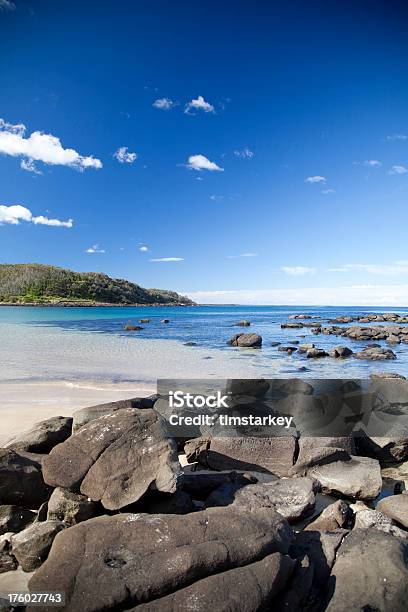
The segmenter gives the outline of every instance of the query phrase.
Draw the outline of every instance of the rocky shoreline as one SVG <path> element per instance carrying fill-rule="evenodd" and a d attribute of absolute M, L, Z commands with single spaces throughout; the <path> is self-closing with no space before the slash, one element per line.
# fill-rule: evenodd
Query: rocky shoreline
<path fill-rule="evenodd" d="M 87 612 L 105 610 L 175 611 L 223 609 L 239 612 L 298 610 L 340 612 L 352 610 L 406 611 L 408 581 L 408 432 L 399 428 L 383 437 L 307 437 L 297 428 L 289 436 L 263 437 L 200 437 L 188 440 L 169 438 L 162 416 L 162 398 L 155 395 L 79 409 L 72 418 L 60 416 L 44 421 L 4 445 L 0 452 L 0 573 L 12 575 L 18 567 L 30 576 L 29 587 L 32 592 L 65 591 L 66 600 L 62 610 Z M 377 415 L 404 415 L 408 409 L 408 381 L 374 379 L 367 395 L 353 382 L 342 388 L 343 400 L 355 413 L 364 398 L 374 404 Z M 299 414 L 297 405 L 324 410 L 329 399 L 304 380 L 292 379 L 280 383 L 281 403 L 290 414 Z M 261 394 L 267 391 L 266 381 L 246 381 L 245 389 Z M 27 610 L 51 610 L 55 608 L 37 605 Z M 2 610 L 13 610 L 4 602 Z"/>

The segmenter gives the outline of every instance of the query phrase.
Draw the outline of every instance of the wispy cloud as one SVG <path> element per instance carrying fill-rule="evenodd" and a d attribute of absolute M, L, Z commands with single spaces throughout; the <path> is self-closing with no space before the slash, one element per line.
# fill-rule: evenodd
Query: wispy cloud
<path fill-rule="evenodd" d="M 197 99 L 193 99 L 186 104 L 184 112 L 187 114 L 197 114 L 198 111 L 203 111 L 206 113 L 214 113 L 214 106 L 205 100 L 203 96 L 199 95 Z"/>
<path fill-rule="evenodd" d="M 401 165 L 394 165 L 388 173 L 393 175 L 396 174 L 404 174 L 408 172 L 408 170 L 405 166 Z"/>
<path fill-rule="evenodd" d="M 302 276 L 312 274 L 316 273 L 316 269 L 311 267 L 303 266 L 281 266 L 281 271 L 290 276 Z"/>
<path fill-rule="evenodd" d="M 163 97 L 165 98 L 160 98 L 155 100 L 152 105 L 154 107 L 161 110 L 169 110 L 176 106 L 178 104 L 169 98 Z"/>
<path fill-rule="evenodd" d="M 102 254 L 106 253 L 106 250 L 102 248 L 97 244 L 94 244 L 85 251 L 86 253 L 91 254 Z"/>
<path fill-rule="evenodd" d="M 149 249 L 146 245 L 142 245 L 139 247 L 139 251 L 142 252 L 148 252 L 149 250 Z"/>
<path fill-rule="evenodd" d="M 253 252 L 247 252 L 236 255 L 231 255 L 226 258 L 230 259 L 243 258 L 253 257 L 257 257 L 258 255 L 257 253 Z"/>
<path fill-rule="evenodd" d="M 366 166 L 371 167 L 380 167 L 382 164 L 382 162 L 378 160 L 372 159 L 368 160 L 366 160 L 362 163 Z"/>
<path fill-rule="evenodd" d="M 42 175 L 42 173 L 36 166 L 34 160 L 30 159 L 22 159 L 20 163 L 20 167 L 24 170 L 38 175 Z"/>
<path fill-rule="evenodd" d="M 329 188 L 327 189 L 323 189 L 321 193 L 325 195 L 329 194 L 333 194 L 337 192 L 333 189 Z"/>
<path fill-rule="evenodd" d="M 401 133 L 395 133 L 397 134 L 390 135 L 386 137 L 387 140 L 396 141 L 401 140 L 399 141 L 404 141 L 408 139 L 408 135 Z"/>
<path fill-rule="evenodd" d="M 138 156 L 135 152 L 129 152 L 127 147 L 122 146 L 118 148 L 116 152 L 113 154 L 115 158 L 120 163 L 132 163 L 136 160 Z"/>
<path fill-rule="evenodd" d="M 345 264 L 341 266 L 329 269 L 328 271 L 331 272 L 346 273 L 355 271 L 373 275 L 390 276 L 408 275 L 408 261 L 400 260 L 401 261 L 396 261 L 389 264 Z"/>
<path fill-rule="evenodd" d="M 193 155 L 188 158 L 188 162 L 186 165 L 188 168 L 199 171 L 203 170 L 216 171 L 224 171 L 224 169 L 220 167 L 214 162 L 210 161 L 208 158 L 201 154 L 196 154 L 198 155 Z"/>
<path fill-rule="evenodd" d="M 318 175 L 313 175 L 315 176 L 310 176 L 305 179 L 305 182 L 308 183 L 312 184 L 317 183 L 325 183 L 327 179 L 326 178 L 326 177 Z"/>
<path fill-rule="evenodd" d="M 223 195 L 217 195 L 214 194 L 210 195 L 210 200 L 217 202 L 223 201 L 224 197 Z"/>
<path fill-rule="evenodd" d="M 148 260 L 151 262 L 171 263 L 176 262 L 180 262 L 184 261 L 184 258 L 176 257 L 165 257 L 161 258 L 155 258 Z"/>
<path fill-rule="evenodd" d="M 248 148 L 245 148 L 241 150 L 234 150 L 234 155 L 239 158 L 244 159 L 249 159 L 254 157 L 254 152 L 252 151 Z"/>
<path fill-rule="evenodd" d="M 32 223 L 35 225 L 43 225 L 55 227 L 73 228 L 73 220 L 69 219 L 66 221 L 62 221 L 58 219 L 51 219 L 43 215 L 37 216 L 33 216 L 32 212 L 26 207 L 19 205 L 12 205 L 8 206 L 4 205 L 0 205 L 0 225 L 6 224 L 15 225 L 19 225 L 21 221 Z"/>
<path fill-rule="evenodd" d="M 30 137 L 25 137 L 26 127 L 22 124 L 13 125 L 0 118 L 0 153 L 16 157 L 22 157 L 34 161 L 40 161 L 46 164 L 53 165 L 60 165 L 72 167 L 81 170 L 92 168 L 98 169 L 102 167 L 102 162 L 92 156 L 83 156 L 73 149 L 64 149 L 59 138 L 50 134 L 46 134 L 38 131 L 31 133 Z"/>
<path fill-rule="evenodd" d="M 15 10 L 16 6 L 14 3 L 9 0 L 0 0 L 0 11 L 11 11 Z"/>

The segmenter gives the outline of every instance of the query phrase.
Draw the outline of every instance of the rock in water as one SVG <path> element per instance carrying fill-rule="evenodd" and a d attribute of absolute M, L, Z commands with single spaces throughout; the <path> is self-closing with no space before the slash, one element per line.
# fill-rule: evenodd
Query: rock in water
<path fill-rule="evenodd" d="M 389 496 L 380 500 L 377 506 L 377 509 L 404 527 L 408 529 L 408 494 L 406 493 L 397 495 Z"/>
<path fill-rule="evenodd" d="M 337 558 L 331 573 L 330 579 L 334 592 L 327 608 L 327 612 L 362 611 L 403 612 L 407 611 L 408 587 L 407 575 L 408 567 L 408 544 L 395 536 L 373 529 L 355 529 L 346 537 L 337 553 Z"/>
<path fill-rule="evenodd" d="M 35 523 L 19 533 L 12 536 L 11 539 L 12 552 L 25 572 L 30 572 L 39 567 L 47 556 L 53 541 L 58 532 L 64 528 L 63 524 L 59 521 L 46 521 L 44 522 Z"/>
<path fill-rule="evenodd" d="M 241 320 L 236 323 L 235 322 L 235 326 L 245 327 L 250 326 L 250 321 L 248 320 Z"/>
<path fill-rule="evenodd" d="M 163 420 L 157 412 L 151 409 L 141 410 L 128 408 L 96 419 L 85 425 L 65 442 L 55 447 L 45 459 L 43 465 L 45 481 L 55 487 L 61 487 L 80 492 L 94 501 L 101 501 L 104 507 L 110 510 L 116 510 L 135 502 L 151 487 L 164 492 L 174 492 L 180 467 L 178 460 L 176 445 L 173 440 L 167 438 Z"/>
<path fill-rule="evenodd" d="M 234 335 L 228 342 L 231 346 L 242 347 L 251 347 L 258 348 L 262 346 L 262 337 L 255 333 L 250 333 L 246 334 L 244 333 L 240 333 Z"/>
<path fill-rule="evenodd" d="M 9 441 L 4 448 L 10 448 L 18 452 L 22 451 L 36 453 L 48 453 L 56 445 L 66 440 L 72 434 L 72 426 L 73 418 L 58 416 L 37 423 L 28 431 Z"/>
<path fill-rule="evenodd" d="M 293 533 L 286 520 L 273 510 L 264 508 L 252 509 L 233 507 L 229 508 L 215 508 L 182 516 L 177 515 L 121 514 L 91 519 L 61 532 L 55 540 L 47 560 L 31 579 L 29 585 L 31 591 L 41 592 L 50 588 L 66 592 L 65 612 L 96 612 L 100 610 L 121 610 L 163 597 L 211 575 L 216 575 L 239 566 L 246 566 L 275 552 L 286 554 L 293 538 Z"/>
<path fill-rule="evenodd" d="M 0 449 L 0 504 L 15 504 L 29 509 L 37 508 L 45 501 L 46 501 L 51 493 L 51 489 L 45 483 L 43 479 L 41 463 L 37 460 L 22 455 L 10 449 Z"/>
<path fill-rule="evenodd" d="M 262 560 L 243 567 L 233 569 L 202 579 L 187 587 L 167 596 L 133 608 L 133 612 L 167 612 L 171 610 L 179 612 L 207 612 L 211 610 L 245 610 L 245 612 L 256 612 L 263 609 L 268 609 L 274 599 L 285 587 L 294 569 L 296 562 L 289 557 L 275 553 L 266 557 Z"/>

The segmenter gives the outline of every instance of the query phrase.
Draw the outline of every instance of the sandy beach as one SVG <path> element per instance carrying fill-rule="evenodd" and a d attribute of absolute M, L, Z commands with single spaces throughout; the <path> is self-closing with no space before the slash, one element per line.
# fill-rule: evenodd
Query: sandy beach
<path fill-rule="evenodd" d="M 0 393 L 2 400 L 0 440 L 0 446 L 15 435 L 23 432 L 31 427 L 36 422 L 55 416 L 71 416 L 75 410 L 84 407 L 134 397 L 145 397 L 157 391 L 153 385 L 138 386 L 134 384 L 120 383 L 116 384 L 87 382 L 75 383 L 60 381 L 53 382 L 17 383 L 8 383 L 4 382 L 0 384 Z"/>

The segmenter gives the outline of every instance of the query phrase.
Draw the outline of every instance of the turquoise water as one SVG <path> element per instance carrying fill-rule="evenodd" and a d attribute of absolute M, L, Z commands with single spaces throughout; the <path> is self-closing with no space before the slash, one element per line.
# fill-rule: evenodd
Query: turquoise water
<path fill-rule="evenodd" d="M 372 371 L 387 370 L 396 371 L 408 376 L 408 344 L 395 346 L 396 361 L 374 363 L 351 359 L 341 361 L 330 358 L 309 360 L 300 355 L 286 356 L 270 344 L 274 342 L 286 343 L 295 339 L 301 342 L 314 342 L 316 346 L 326 349 L 338 344 L 345 344 L 344 339 L 325 335 L 313 336 L 308 328 L 297 330 L 281 330 L 281 323 L 287 321 L 290 314 L 302 313 L 321 317 L 322 321 L 344 314 L 359 315 L 370 312 L 389 312 L 391 309 L 346 307 L 240 306 L 201 306 L 197 307 L 52 308 L 48 307 L 0 307 L 0 342 L 3 362 L 0 372 L 0 381 L 58 379 L 95 379 L 137 381 L 151 381 L 163 376 L 200 377 L 266 376 L 339 377 L 366 377 Z M 253 331 L 263 335 L 263 349 L 238 349 L 227 346 L 227 340 L 237 331 Z M 150 318 L 150 324 L 142 324 L 143 330 L 136 332 L 126 332 L 123 327 L 128 323 L 138 324 L 140 318 Z M 251 320 L 251 328 L 235 328 L 234 323 L 243 318 Z M 355 351 L 365 347 L 366 343 L 347 340 L 347 344 Z M 185 342 L 195 342 L 197 346 L 184 347 Z M 405 313 L 408 309 L 392 309 L 392 312 Z M 169 324 L 160 323 L 163 318 L 170 319 Z"/>

